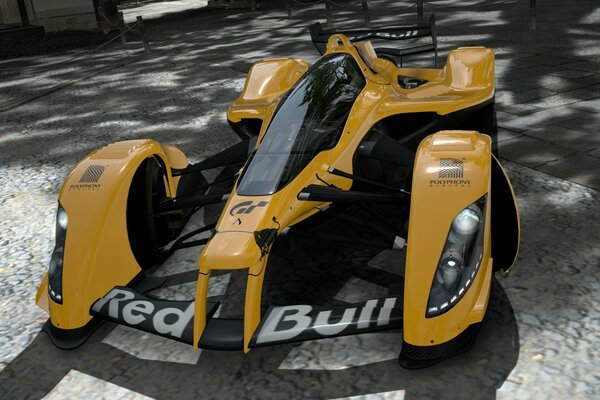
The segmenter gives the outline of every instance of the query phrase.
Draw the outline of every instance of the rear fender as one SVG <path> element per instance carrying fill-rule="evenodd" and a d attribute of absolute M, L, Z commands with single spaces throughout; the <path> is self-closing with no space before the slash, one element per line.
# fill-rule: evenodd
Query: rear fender
<path fill-rule="evenodd" d="M 520 241 L 520 220 L 516 198 L 508 176 L 496 157 L 492 155 L 492 176 L 491 189 L 494 201 L 494 205 L 491 211 L 492 235 L 492 256 L 494 260 L 494 270 L 497 271 L 501 269 L 506 271 L 513 265 L 516 260 L 518 253 Z"/>
<path fill-rule="evenodd" d="M 280 58 L 262 61 L 254 64 L 248 73 L 242 93 L 239 98 L 235 100 L 228 110 L 227 117 L 232 129 L 243 139 L 258 135 L 261 131 L 262 120 L 268 119 L 283 94 L 289 90 L 308 69 L 308 63 L 303 60 Z"/>

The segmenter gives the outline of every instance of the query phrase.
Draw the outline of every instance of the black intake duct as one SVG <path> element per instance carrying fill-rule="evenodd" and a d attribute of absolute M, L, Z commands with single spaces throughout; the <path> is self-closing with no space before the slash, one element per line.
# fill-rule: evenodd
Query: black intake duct
<path fill-rule="evenodd" d="M 402 165 L 410 168 L 414 165 L 415 153 L 389 136 L 382 135 L 377 138 L 377 141 L 369 141 L 361 143 L 358 150 L 358 156 L 365 157 L 390 162 L 398 165 Z"/>
<path fill-rule="evenodd" d="M 240 163 L 244 163 L 248 158 L 249 154 L 253 151 L 258 137 L 253 137 L 242 141 L 198 163 L 189 165 L 183 169 L 172 169 L 172 176 L 178 176 L 185 175 L 219 167 Z"/>
<path fill-rule="evenodd" d="M 373 193 L 354 191 L 346 191 L 331 187 L 315 185 L 309 185 L 302 190 L 297 196 L 298 200 L 305 201 L 337 202 L 356 203 L 366 202 L 375 203 L 395 203 L 406 199 L 408 195 L 401 193 L 394 193 L 390 194 L 386 193 Z"/>

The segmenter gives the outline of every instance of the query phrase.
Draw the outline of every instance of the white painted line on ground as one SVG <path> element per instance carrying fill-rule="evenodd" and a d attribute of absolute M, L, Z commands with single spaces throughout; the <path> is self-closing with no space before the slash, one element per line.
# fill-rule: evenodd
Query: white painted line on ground
<path fill-rule="evenodd" d="M 368 262 L 368 266 L 373 268 L 378 269 L 394 274 L 401 276 L 404 276 L 405 271 L 406 249 L 401 250 L 395 249 L 388 249 L 381 252 Z"/>
<path fill-rule="evenodd" d="M 182 301 L 195 299 L 196 293 L 197 283 L 194 279 L 194 281 L 172 286 L 164 287 L 151 291 L 152 296 L 165 299 Z M 231 277 L 231 273 L 215 276 L 210 278 L 207 297 L 211 297 L 224 295 L 227 289 Z"/>
<path fill-rule="evenodd" d="M 354 396 L 342 398 L 332 399 L 333 400 L 403 400 L 405 397 L 405 390 L 396 390 L 398 391 L 393 391 L 376 393 L 363 395 Z"/>
<path fill-rule="evenodd" d="M 43 399 L 48 400 L 78 399 L 95 400 L 105 399 L 118 400 L 124 399 L 131 400 L 152 400 L 152 398 L 148 397 L 103 380 L 72 369 Z"/>
<path fill-rule="evenodd" d="M 197 363 L 202 351 L 194 351 L 193 347 L 187 344 L 176 341 L 121 325 L 119 325 L 101 341 L 105 343 L 140 359 L 193 365 Z"/>
<path fill-rule="evenodd" d="M 388 290 L 384 287 L 355 277 L 351 277 L 339 291 L 334 298 L 338 300 L 350 303 L 362 302 L 371 299 L 384 297 L 388 295 Z"/>

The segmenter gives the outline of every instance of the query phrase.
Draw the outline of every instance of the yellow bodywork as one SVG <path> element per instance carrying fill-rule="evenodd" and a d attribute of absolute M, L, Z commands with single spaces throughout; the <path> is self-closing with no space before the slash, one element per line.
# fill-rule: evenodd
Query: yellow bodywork
<path fill-rule="evenodd" d="M 444 115 L 488 101 L 494 96 L 494 55 L 492 50 L 481 47 L 460 48 L 450 52 L 444 69 L 422 69 L 398 68 L 390 62 L 376 57 L 369 42 L 351 44 L 344 35 L 334 35 L 330 38 L 326 54 L 348 53 L 356 60 L 366 79 L 366 85 L 356 100 L 339 141 L 333 148 L 320 152 L 295 179 L 282 189 L 270 196 L 241 196 L 233 189 L 216 227 L 216 233 L 200 254 L 194 318 L 194 348 L 198 345 L 206 324 L 206 299 L 211 270 L 248 269 L 248 277 L 244 318 L 244 350 L 249 351 L 248 345 L 261 318 L 261 295 L 268 253 L 261 253 L 254 239 L 254 232 L 266 229 L 282 230 L 311 216 L 328 203 L 298 201 L 297 194 L 308 185 L 323 185 L 316 175 L 341 189 L 350 189 L 352 180 L 327 173 L 329 166 L 352 174 L 354 152 L 370 129 L 380 120 L 400 113 L 417 112 L 433 112 Z M 127 285 L 140 271 L 129 246 L 125 219 L 128 189 L 136 169 L 146 158 L 155 157 L 167 167 L 167 196 L 174 197 L 178 179 L 171 176 L 170 167 L 183 168 L 188 164 L 184 155 L 178 149 L 162 146 L 153 140 L 139 140 L 113 144 L 92 153 L 71 172 L 62 188 L 59 200 L 69 216 L 63 276 L 63 306 L 47 299 L 47 278 L 42 282 L 36 301 L 42 307 L 48 303 L 52 324 L 63 329 L 80 328 L 90 320 L 89 306 L 117 285 Z M 444 315 L 430 319 L 425 319 L 425 309 L 432 279 L 451 221 L 461 209 L 489 191 L 490 137 L 473 132 L 442 132 L 427 138 L 420 145 L 415 163 L 408 247 L 405 305 L 405 341 L 415 345 L 438 344 L 453 338 L 470 324 L 481 320 L 486 309 L 492 270 L 489 245 L 485 246 L 485 265 L 462 301 Z M 263 120 L 257 147 L 280 100 L 309 67 L 305 60 L 275 59 L 256 63 L 249 72 L 242 94 L 227 111 L 228 120 L 235 122 L 250 118 Z M 431 187 L 429 181 L 444 156 L 465 158 L 465 174 L 471 182 L 467 188 Z M 105 168 L 96 188 L 82 186 L 78 181 L 89 165 L 101 165 Z M 397 83 L 398 74 L 429 80 L 416 89 L 405 90 Z M 242 202 L 267 203 L 246 214 L 235 213 L 234 208 Z M 490 224 L 485 224 L 485 244 L 489 243 Z"/>
<path fill-rule="evenodd" d="M 241 95 L 230 107 L 227 113 L 228 119 L 233 122 L 237 122 L 245 118 L 253 118 L 264 119 L 272 109 L 272 105 L 276 103 L 281 96 L 290 89 L 293 85 L 308 69 L 308 64 L 305 60 L 285 59 L 271 59 L 254 64 L 249 72 Z"/>
<path fill-rule="evenodd" d="M 485 102 L 494 96 L 494 56 L 492 50 L 482 47 L 460 48 L 449 53 L 447 66 L 442 70 L 398 68 L 389 61 L 376 58 L 368 41 L 355 46 L 342 35 L 333 35 L 329 41 L 327 54 L 342 52 L 353 56 L 367 79 L 366 86 L 355 102 L 340 140 L 334 148 L 319 153 L 297 177 L 283 189 L 270 196 L 239 196 L 234 188 L 217 225 L 216 234 L 203 250 L 199 262 L 200 273 L 197 285 L 194 340 L 196 346 L 206 325 L 206 298 L 209 278 L 213 269 L 232 269 L 249 268 L 245 306 L 244 343 L 245 352 L 260 319 L 261 290 L 268 255 L 261 256 L 252 234 L 263 229 L 276 228 L 280 231 L 312 215 L 328 203 L 299 201 L 296 196 L 305 186 L 322 184 L 316 176 L 323 177 L 331 184 L 348 190 L 353 182 L 349 179 L 327 174 L 327 168 L 332 167 L 351 173 L 353 156 L 357 147 L 371 127 L 384 118 L 400 113 L 419 111 L 432 111 L 442 115 Z M 296 72 L 304 69 L 306 64 L 295 60 L 279 59 L 256 64 L 250 72 L 243 92 L 228 111 L 228 118 L 236 122 L 245 117 L 259 118 L 264 120 L 259 136 L 259 144 L 281 96 L 294 83 L 289 78 L 298 76 Z M 228 212 L 236 205 L 245 201 L 268 202 L 267 206 L 255 209 L 251 214 L 232 215 Z M 397 82 L 397 75 L 408 75 L 429 80 L 427 84 L 415 89 L 403 89 Z M 261 82 L 270 75 L 278 77 L 267 82 L 265 87 L 252 80 L 257 79 Z M 431 278 L 419 290 L 428 295 L 431 284 Z M 489 159 L 487 165 L 488 170 L 483 169 L 479 172 L 489 174 Z"/>
<path fill-rule="evenodd" d="M 91 153 L 69 174 L 62 187 L 59 196 L 59 201 L 67 213 L 69 220 L 65 245 L 63 273 L 63 295 L 64 301 L 62 305 L 48 299 L 46 276 L 37 295 L 37 304 L 49 303 L 49 312 L 53 326 L 63 329 L 74 329 L 82 327 L 92 319 L 89 313 L 90 305 L 117 285 L 127 285 L 141 270 L 130 248 L 126 223 L 127 198 L 132 179 L 139 165 L 149 157 L 158 157 L 170 172 L 171 165 L 168 154 L 176 158 L 174 162 L 183 165 L 176 149 L 167 150 L 157 142 L 152 140 L 132 140 L 109 145 Z M 98 181 L 93 183 L 81 182 L 84 172 L 91 166 L 101 166 L 103 171 Z M 172 196 L 176 189 L 175 182 L 168 172 L 167 195 Z"/>
<path fill-rule="evenodd" d="M 475 280 L 462 299 L 447 312 L 434 318 L 425 318 L 428 299 L 438 262 L 454 217 L 468 205 L 490 192 L 491 144 L 490 137 L 476 132 L 454 131 L 443 131 L 425 138 L 421 143 L 416 155 L 411 196 L 405 282 L 404 307 L 404 341 L 416 346 L 436 345 L 447 341 L 455 337 L 469 326 L 482 320 L 487 306 L 492 270 L 490 238 L 491 223 L 485 223 L 483 255 L 481 268 L 475 276 Z M 439 179 L 440 161 L 443 157 L 461 160 L 463 167 L 463 179 Z M 488 198 L 485 221 L 490 221 L 491 200 Z"/>

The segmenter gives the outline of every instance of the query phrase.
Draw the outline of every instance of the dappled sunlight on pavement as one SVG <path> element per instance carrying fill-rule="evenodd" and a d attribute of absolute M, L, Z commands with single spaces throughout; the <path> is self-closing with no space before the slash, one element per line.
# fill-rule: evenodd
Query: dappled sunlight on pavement
<path fill-rule="evenodd" d="M 203 1 L 123 2 L 125 16 L 144 15 L 152 53 L 147 54 L 134 34 L 126 45 L 114 44 L 69 62 L 79 51 L 0 61 L 0 215 L 0 338 L 0 392 L 38 397 L 68 393 L 73 382 L 127 399 L 139 393 L 152 398 L 218 397 L 225 385 L 231 398 L 246 398 L 249 392 L 261 399 L 288 392 L 291 398 L 338 398 L 382 392 L 382 398 L 448 397 L 447 387 L 458 382 L 468 389 L 464 398 L 597 398 L 600 288 L 600 238 L 594 216 L 600 215 L 600 115 L 600 7 L 593 1 L 566 2 L 557 0 L 538 2 L 537 30 L 529 30 L 528 1 L 425 1 L 425 13 L 436 12 L 441 65 L 448 51 L 459 46 L 483 45 L 496 50 L 496 97 L 501 155 L 514 185 L 521 212 L 523 236 L 520 257 L 512 272 L 498 276 L 496 303 L 488 329 L 473 352 L 429 370 L 407 373 L 379 350 L 393 338 L 374 335 L 255 350 L 248 354 L 203 352 L 198 357 L 167 348 L 153 340 L 139 340 L 139 347 L 128 351 L 110 344 L 122 337 L 135 344 L 136 333 L 111 331 L 114 325 L 105 325 L 80 351 L 58 352 L 39 331 L 47 315 L 34 305 L 35 292 L 47 268 L 53 241 L 57 196 L 66 174 L 88 153 L 113 141 L 148 138 L 179 146 L 194 163 L 240 140 L 228 126 L 224 113 L 243 88 L 245 74 L 255 61 L 271 57 L 317 58 L 306 28 L 314 20 L 324 21 L 323 6 L 299 8 L 289 20 L 285 8 L 270 8 L 263 11 L 178 9 L 202 7 Z M 347 273 L 333 274 L 325 266 L 371 263 L 376 254 L 362 254 L 356 248 L 347 254 L 329 254 L 323 249 L 324 266 L 308 258 L 274 258 L 282 282 L 290 279 L 285 268 L 303 262 L 297 269 L 317 273 L 332 286 L 320 296 L 354 296 L 361 281 Z M 373 25 L 416 23 L 415 2 L 369 0 Z M 333 12 L 335 26 L 359 26 L 363 18 L 359 12 Z M 192 249 L 168 266 L 180 269 L 179 261 L 194 270 L 198 249 Z M 223 280 L 222 290 L 234 294 L 243 284 L 235 275 Z M 26 383 L 35 367 L 46 371 L 29 389 Z M 414 59 L 416 65 L 430 67 L 430 56 Z M 365 283 L 363 290 L 379 291 L 388 289 Z M 362 342 L 363 353 L 355 353 Z"/>

